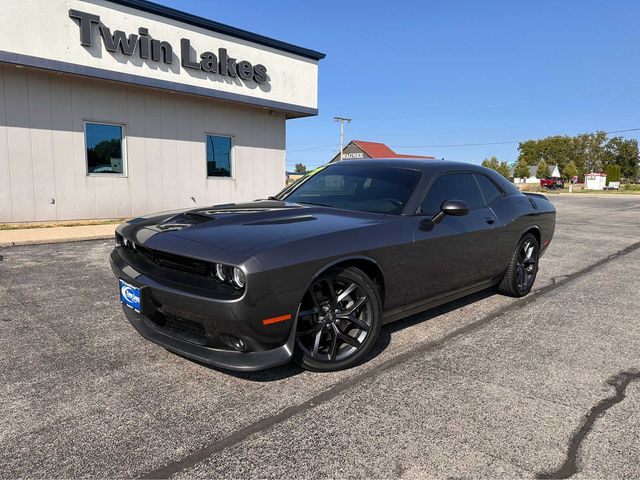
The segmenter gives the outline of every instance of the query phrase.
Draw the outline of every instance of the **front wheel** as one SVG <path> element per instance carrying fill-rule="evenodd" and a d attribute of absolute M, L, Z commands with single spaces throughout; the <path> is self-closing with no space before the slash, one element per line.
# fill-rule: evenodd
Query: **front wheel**
<path fill-rule="evenodd" d="M 501 293 L 514 297 L 523 297 L 529 293 L 534 283 L 538 271 L 539 245 L 538 241 L 534 235 L 529 233 L 522 237 L 513 253 L 509 266 L 498 288 Z"/>
<path fill-rule="evenodd" d="M 381 326 L 381 301 L 379 293 L 375 285 L 368 276 L 358 269 L 350 267 L 345 269 L 332 269 L 321 275 L 311 284 L 300 305 L 296 335 L 297 356 L 304 369 L 315 371 L 333 371 L 353 367 L 373 348 Z"/>

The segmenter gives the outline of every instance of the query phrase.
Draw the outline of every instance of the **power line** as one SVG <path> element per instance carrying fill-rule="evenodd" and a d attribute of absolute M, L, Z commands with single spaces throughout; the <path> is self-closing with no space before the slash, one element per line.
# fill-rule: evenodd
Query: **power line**
<path fill-rule="evenodd" d="M 392 145 L 393 148 L 439 148 L 460 147 L 483 146 L 514 144 L 518 144 L 523 141 L 505 141 L 503 142 L 489 142 L 479 143 L 457 144 L 426 145 Z M 330 145 L 306 148 L 306 149 L 290 150 L 286 151 L 291 153 L 305 151 L 318 150 L 335 147 L 335 144 Z M 607 134 L 625 133 L 629 132 L 640 131 L 640 127 L 636 128 L 633 128 L 609 131 L 603 132 Z M 328 163 L 326 162 L 319 162 L 321 163 L 306 165 L 309 167 L 319 166 Z"/>
<path fill-rule="evenodd" d="M 301 152 L 308 151 L 317 150 L 335 147 L 335 144 L 330 144 L 332 145 L 328 145 L 313 147 L 301 149 L 289 150 L 287 151 L 292 153 L 295 152 Z"/>
<path fill-rule="evenodd" d="M 510 144 L 517 144 L 522 143 L 522 140 L 518 141 L 513 141 L 491 142 L 478 143 L 458 144 L 451 144 L 429 145 L 391 145 L 391 147 L 396 148 L 439 148 L 460 147 L 483 146 L 499 145 Z M 619 130 L 603 132 L 606 134 L 623 133 L 623 132 L 640 131 L 640 128 L 632 128 L 628 129 Z"/>

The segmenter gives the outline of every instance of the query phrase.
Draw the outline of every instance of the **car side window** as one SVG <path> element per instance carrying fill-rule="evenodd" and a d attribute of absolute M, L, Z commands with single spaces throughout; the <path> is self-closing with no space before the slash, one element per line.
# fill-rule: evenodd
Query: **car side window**
<path fill-rule="evenodd" d="M 452 199 L 465 201 L 472 210 L 481 207 L 485 204 L 478 185 L 472 173 L 449 173 L 437 177 L 431 186 L 420 208 L 420 213 L 434 215 L 438 213 L 443 202 Z"/>
<path fill-rule="evenodd" d="M 492 203 L 498 198 L 502 196 L 502 193 L 494 183 L 485 176 L 477 174 L 475 176 L 478 182 L 479 186 L 484 198 L 486 206 Z"/>

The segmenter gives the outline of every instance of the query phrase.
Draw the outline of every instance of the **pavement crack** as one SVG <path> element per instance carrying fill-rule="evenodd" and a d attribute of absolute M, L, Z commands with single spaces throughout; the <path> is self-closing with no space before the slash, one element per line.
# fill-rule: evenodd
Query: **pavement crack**
<path fill-rule="evenodd" d="M 256 434 L 261 433 L 296 416 L 334 399 L 349 389 L 378 377 L 387 371 L 409 361 L 417 355 L 422 355 L 441 348 L 451 341 L 462 337 L 479 330 L 506 314 L 520 309 L 538 300 L 541 296 L 585 275 L 606 264 L 640 249 L 639 241 L 620 250 L 558 280 L 491 312 L 477 320 L 450 332 L 436 340 L 418 344 L 412 349 L 387 360 L 346 380 L 340 382 L 300 404 L 288 407 L 273 415 L 258 420 L 212 443 L 194 450 L 182 458 L 169 463 L 143 474 L 141 478 L 152 479 L 165 479 L 190 468 L 212 455 L 237 444 Z"/>
<path fill-rule="evenodd" d="M 565 461 L 559 469 L 549 472 L 540 472 L 537 476 L 538 479 L 564 479 L 569 478 L 578 472 L 578 457 L 582 443 L 593 427 L 597 419 L 603 416 L 609 409 L 623 401 L 626 397 L 626 390 L 629 384 L 635 380 L 640 380 L 640 370 L 636 369 L 629 369 L 631 370 L 621 372 L 613 376 L 607 380 L 608 384 L 614 387 L 615 393 L 613 396 L 602 399 L 587 412 L 580 426 L 574 433 L 570 440 Z"/>

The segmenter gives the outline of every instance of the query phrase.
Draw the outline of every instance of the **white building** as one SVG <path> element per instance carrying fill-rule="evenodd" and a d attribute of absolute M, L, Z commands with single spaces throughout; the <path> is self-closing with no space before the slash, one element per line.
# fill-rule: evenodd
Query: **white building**
<path fill-rule="evenodd" d="M 603 190 L 606 185 L 606 173 L 598 173 L 592 172 L 585 175 L 585 189 L 596 190 Z"/>
<path fill-rule="evenodd" d="M 538 168 L 537 165 L 527 167 L 529 170 L 529 176 L 520 178 L 513 178 L 513 182 L 517 184 L 539 184 L 541 179 L 537 176 L 537 172 Z M 551 172 L 551 178 L 561 178 L 558 165 L 555 165 L 550 168 Z M 511 168 L 511 176 L 513 176 L 515 167 Z"/>
<path fill-rule="evenodd" d="M 539 184 L 540 179 L 536 176 L 537 172 L 537 166 L 529 166 L 529 177 L 514 177 L 513 182 L 517 184 Z M 511 175 L 513 176 L 514 170 L 512 167 Z"/>
<path fill-rule="evenodd" d="M 140 0 L 1 0 L 0 11 L 0 223 L 64 219 L 126 217 L 175 208 L 254 199 L 275 194 L 285 183 L 285 120 L 317 114 L 317 65 L 323 54 Z"/>

